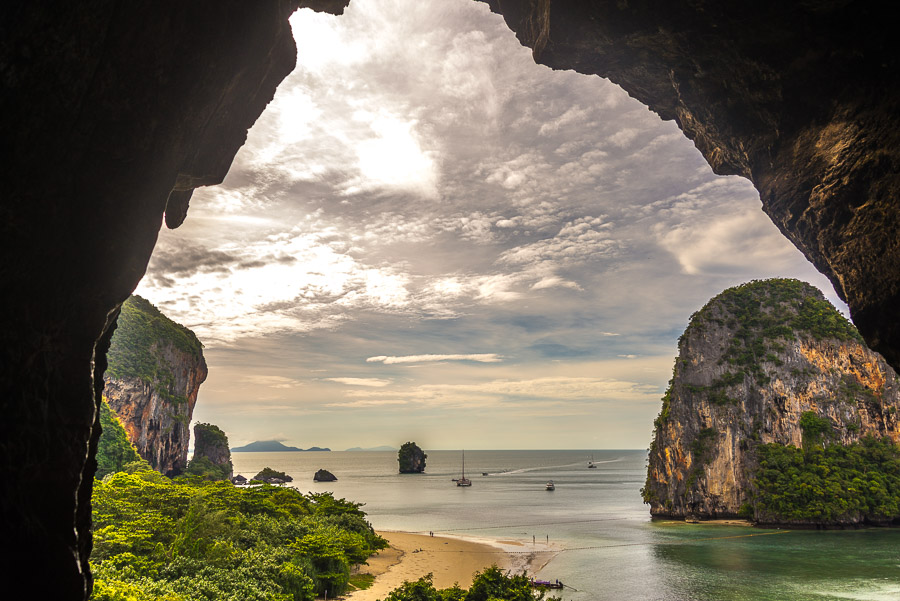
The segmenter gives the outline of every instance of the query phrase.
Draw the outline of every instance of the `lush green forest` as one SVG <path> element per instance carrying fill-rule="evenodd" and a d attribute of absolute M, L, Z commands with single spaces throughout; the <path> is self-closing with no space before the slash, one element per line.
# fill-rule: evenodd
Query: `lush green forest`
<path fill-rule="evenodd" d="M 374 552 L 386 546 L 386 542 L 373 532 L 358 504 L 324 494 L 304 495 L 293 489 L 265 485 L 243 489 L 226 482 L 211 482 L 182 477 L 173 480 L 149 470 L 135 473 L 115 473 L 96 483 L 93 500 L 94 548 L 91 560 L 96 579 L 93 599 L 100 601 L 182 601 L 206 599 L 224 601 L 295 601 L 312 599 L 328 590 L 330 596 L 347 591 L 352 565 L 364 562 Z"/>
<path fill-rule="evenodd" d="M 136 450 L 129 440 L 123 426 L 104 397 L 100 405 L 100 421 L 102 432 L 98 445 L 96 457 L 97 463 L 96 477 L 101 479 L 107 475 L 114 472 L 123 471 L 129 464 L 142 461 Z"/>
<path fill-rule="evenodd" d="M 805 522 L 846 522 L 863 517 L 867 522 L 884 523 L 900 517 L 900 448 L 888 438 L 881 439 L 867 437 L 851 445 L 824 444 L 815 440 L 801 448 L 776 444 L 766 444 L 756 448 L 760 466 L 755 476 L 757 513 L 764 521 Z"/>

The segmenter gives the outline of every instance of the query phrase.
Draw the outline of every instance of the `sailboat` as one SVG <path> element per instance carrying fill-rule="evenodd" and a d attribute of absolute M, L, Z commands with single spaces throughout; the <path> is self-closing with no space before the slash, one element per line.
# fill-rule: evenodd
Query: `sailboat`
<path fill-rule="evenodd" d="M 590 468 L 595 468 L 597 467 L 595 463 L 594 462 L 593 454 L 592 453 L 590 461 L 588 463 L 587 467 Z"/>
<path fill-rule="evenodd" d="M 465 477 L 465 464 L 464 449 L 462 455 L 462 471 L 461 476 L 456 482 L 457 486 L 463 487 L 463 486 L 467 487 L 472 485 L 472 481 Z"/>

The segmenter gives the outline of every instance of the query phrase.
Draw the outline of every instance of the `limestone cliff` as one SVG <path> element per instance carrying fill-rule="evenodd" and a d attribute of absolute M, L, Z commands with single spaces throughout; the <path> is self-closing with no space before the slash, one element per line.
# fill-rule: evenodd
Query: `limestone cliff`
<path fill-rule="evenodd" d="M 124 303 L 108 355 L 109 367 L 104 378 L 104 395 L 119 418 L 139 454 L 156 470 L 170 476 L 180 474 L 186 466 L 190 436 L 189 426 L 200 386 L 207 376 L 207 367 L 202 354 L 202 346 L 191 331 L 168 319 L 146 300 L 138 296 L 133 296 Z"/>
<path fill-rule="evenodd" d="M 757 448 L 770 442 L 800 447 L 804 440 L 800 417 L 807 413 L 822 421 L 830 431 L 829 443 L 847 445 L 869 435 L 900 441 L 900 380 L 881 357 L 866 347 L 856 331 L 812 286 L 795 280 L 772 280 L 748 283 L 722 292 L 694 315 L 681 338 L 672 381 L 664 397 L 651 448 L 644 497 L 654 516 L 712 518 L 745 515 L 754 500 L 754 477 L 757 467 Z"/>
<path fill-rule="evenodd" d="M 399 473 L 423 473 L 425 469 L 426 465 L 425 461 L 427 456 L 418 445 L 413 442 L 408 442 L 403 444 L 398 452 Z"/>
<path fill-rule="evenodd" d="M 227 435 L 221 429 L 212 424 L 199 423 L 194 426 L 194 453 L 186 471 L 190 474 L 196 474 L 212 480 L 231 480 L 233 476 L 233 468 Z"/>

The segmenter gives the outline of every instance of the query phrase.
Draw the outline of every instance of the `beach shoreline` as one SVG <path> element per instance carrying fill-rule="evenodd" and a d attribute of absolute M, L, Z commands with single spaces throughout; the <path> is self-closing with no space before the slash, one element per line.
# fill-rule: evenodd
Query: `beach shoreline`
<path fill-rule="evenodd" d="M 389 541 L 390 547 L 369 558 L 368 565 L 359 566 L 358 573 L 376 576 L 373 585 L 368 589 L 350 592 L 341 598 L 347 601 L 374 601 L 385 598 L 391 591 L 402 585 L 404 581 L 414 581 L 432 572 L 434 585 L 437 589 L 452 587 L 455 583 L 466 589 L 470 586 L 475 573 L 495 565 L 504 571 L 533 574 L 546 566 L 559 551 L 554 545 L 543 543 L 530 543 L 513 540 L 498 540 L 446 534 L 431 536 L 427 534 L 390 531 L 377 531 L 380 535 Z"/>

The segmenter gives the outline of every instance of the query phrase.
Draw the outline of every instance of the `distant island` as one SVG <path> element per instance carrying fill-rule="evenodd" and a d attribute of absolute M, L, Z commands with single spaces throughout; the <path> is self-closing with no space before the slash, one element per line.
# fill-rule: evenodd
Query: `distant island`
<path fill-rule="evenodd" d="M 271 440 L 269 441 L 256 441 L 241 447 L 232 448 L 230 452 L 292 452 L 315 451 L 330 451 L 330 448 L 312 447 L 308 449 L 303 449 L 296 447 L 287 446 L 278 441 Z"/>
<path fill-rule="evenodd" d="M 346 452 L 376 451 L 389 451 L 393 452 L 397 451 L 397 448 L 386 445 L 371 447 L 366 448 L 356 447 L 346 449 Z"/>

